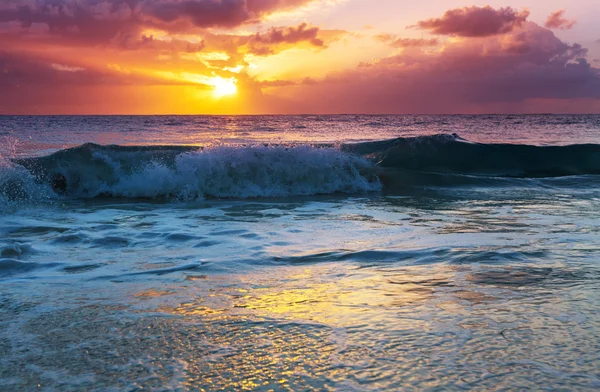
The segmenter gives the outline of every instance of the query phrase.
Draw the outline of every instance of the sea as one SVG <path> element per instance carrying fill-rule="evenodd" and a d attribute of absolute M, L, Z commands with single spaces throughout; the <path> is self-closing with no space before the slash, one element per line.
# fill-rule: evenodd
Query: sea
<path fill-rule="evenodd" d="M 588 391 L 600 390 L 600 115 L 304 116 L 0 116 L 0 390 L 7 391 L 391 391 L 531 390 Z"/>

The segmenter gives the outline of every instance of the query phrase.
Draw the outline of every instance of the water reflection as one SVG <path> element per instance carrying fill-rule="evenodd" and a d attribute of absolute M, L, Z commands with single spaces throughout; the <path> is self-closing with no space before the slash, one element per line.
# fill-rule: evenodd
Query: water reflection
<path fill-rule="evenodd" d="M 579 316 L 590 304 L 567 302 L 576 281 L 587 279 L 598 289 L 597 279 L 589 277 L 590 271 L 572 271 L 567 267 L 529 268 L 499 268 L 452 266 L 356 268 L 350 265 L 338 264 L 327 267 L 318 265 L 296 268 L 283 267 L 275 276 L 243 276 L 216 285 L 200 300 L 187 302 L 168 310 L 192 322 L 209 323 L 222 331 L 208 341 L 220 348 L 208 358 L 186 365 L 192 374 L 203 374 L 207 362 L 219 371 L 211 374 L 210 385 L 228 388 L 258 390 L 276 385 L 293 389 L 390 389 L 408 383 L 419 388 L 442 388 L 461 384 L 464 388 L 487 387 L 534 374 L 541 380 L 589 386 L 595 381 L 591 365 L 582 367 L 577 339 L 590 334 L 588 317 Z M 548 295 L 548 289 L 565 291 L 560 300 Z M 191 377 L 188 385 L 201 385 L 206 379 Z M 572 331 L 567 342 L 563 335 L 566 327 Z M 223 342 L 224 337 L 231 334 L 238 340 Z M 595 362 L 594 354 L 585 354 L 586 359 Z M 558 353 L 562 356 L 559 362 L 550 357 Z M 593 330 L 592 335 L 600 336 L 599 331 Z"/>
<path fill-rule="evenodd" d="M 272 267 L 253 273 L 199 275 L 196 271 L 184 272 L 180 279 L 158 285 L 149 280 L 113 284 L 108 292 L 105 283 L 87 282 L 84 290 L 76 284 L 42 286 L 37 301 L 17 290 L 17 283 L 13 283 L 10 301 L 0 302 L 0 343 L 9 337 L 20 343 L 9 347 L 12 357 L 19 354 L 19 361 L 9 360 L 0 352 L 0 377 L 13 381 L 12 389 L 31 389 L 38 383 L 60 389 L 69 386 L 88 390 L 99 383 L 108 388 L 125 389 L 165 387 L 180 390 L 338 390 L 448 389 L 492 389 L 519 384 L 529 388 L 593 389 L 597 382 L 598 349 L 600 316 L 594 310 L 600 298 L 599 269 L 592 265 L 549 264 L 545 266 L 424 265 L 407 267 L 388 263 L 361 267 L 350 261 L 308 265 Z M 13 315 L 39 307 L 38 314 L 21 323 Z M 46 375 L 58 373 L 69 368 L 69 376 L 49 381 Z M 29 363 L 27 373 L 17 364 Z M 73 292 L 79 293 L 77 302 L 73 302 Z"/>

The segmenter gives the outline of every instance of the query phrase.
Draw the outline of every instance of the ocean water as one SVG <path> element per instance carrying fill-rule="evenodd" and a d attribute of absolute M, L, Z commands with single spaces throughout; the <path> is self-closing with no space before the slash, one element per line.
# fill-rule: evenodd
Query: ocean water
<path fill-rule="evenodd" d="M 258 390 L 570 390 L 600 390 L 600 116 L 409 116 L 103 117 L 81 116 L 41 117 L 0 117 L 0 390 Z"/>

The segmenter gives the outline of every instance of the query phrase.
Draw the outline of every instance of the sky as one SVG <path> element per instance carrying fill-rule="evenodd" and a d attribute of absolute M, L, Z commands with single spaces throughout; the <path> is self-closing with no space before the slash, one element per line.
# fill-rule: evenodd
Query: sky
<path fill-rule="evenodd" d="M 349 113 L 371 114 L 522 113 L 600 113 L 600 1 L 594 0 L 467 0 L 161 0 L 0 0 L 0 114 L 326 114 Z"/>

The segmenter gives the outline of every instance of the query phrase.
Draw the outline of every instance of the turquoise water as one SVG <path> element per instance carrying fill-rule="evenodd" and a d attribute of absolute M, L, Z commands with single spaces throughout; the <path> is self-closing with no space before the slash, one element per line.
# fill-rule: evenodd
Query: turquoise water
<path fill-rule="evenodd" d="M 159 149 L 104 147 L 90 145 L 46 158 L 38 158 L 63 148 L 101 140 L 95 122 L 111 118 L 0 118 L 3 129 L 8 129 L 0 178 L 0 388 L 6 390 L 457 390 L 597 390 L 600 386 L 600 195 L 597 147 L 551 150 L 528 148 L 525 152 L 489 143 L 561 145 L 592 143 L 599 136 L 598 116 L 498 118 L 506 130 L 516 121 L 531 131 L 501 139 L 502 133 L 484 117 L 434 118 L 405 134 L 397 117 L 339 118 L 291 120 L 287 117 L 247 120 L 246 128 L 274 127 L 273 122 L 297 127 L 310 136 L 281 136 L 276 146 L 264 146 L 263 131 L 244 130 L 243 140 L 228 139 L 203 150 L 174 147 Z M 115 118 L 108 145 L 209 145 L 203 141 L 163 140 L 159 129 L 165 118 L 127 118 L 135 132 L 114 130 L 123 119 Z M 440 121 L 466 141 L 451 136 L 386 142 L 380 145 L 350 143 L 441 133 Z M 326 133 L 323 121 L 337 129 L 352 124 L 356 132 L 345 139 L 343 133 Z M 216 124 L 232 118 L 194 118 Z M 475 165 L 465 163 L 464 155 L 474 154 Z M 31 123 L 50 125 L 45 133 Z M 191 118 L 177 119 L 189 125 Z"/>

